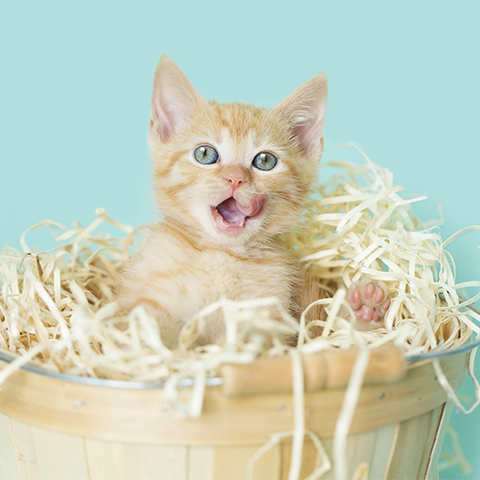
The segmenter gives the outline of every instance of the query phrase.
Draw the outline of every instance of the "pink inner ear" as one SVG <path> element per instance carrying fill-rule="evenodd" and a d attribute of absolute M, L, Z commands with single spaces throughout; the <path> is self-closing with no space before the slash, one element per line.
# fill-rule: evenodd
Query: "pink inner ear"
<path fill-rule="evenodd" d="M 301 146 L 305 153 L 309 153 L 314 150 L 320 140 L 323 136 L 323 132 L 324 118 L 323 114 L 321 114 L 299 125 L 295 128 L 295 132 L 298 140 Z"/>
<path fill-rule="evenodd" d="M 271 110 L 277 112 L 286 118 L 292 129 L 303 151 L 308 154 L 312 152 L 320 145 L 323 134 L 323 126 L 326 109 L 327 87 L 327 77 L 323 74 L 318 74 L 298 88 L 284 100 Z"/>
<path fill-rule="evenodd" d="M 162 140 L 165 141 L 179 129 L 183 128 L 187 119 L 200 104 L 204 101 L 184 74 L 175 62 L 167 57 L 162 57 L 157 67 L 155 74 L 152 102 L 152 121 Z"/>
<path fill-rule="evenodd" d="M 159 93 L 158 97 L 153 100 L 154 107 L 158 123 L 158 129 L 161 136 L 164 141 L 184 126 L 186 120 L 197 106 L 191 100 L 185 92 L 181 92 L 176 89 L 166 85 Z M 182 98 L 182 93 L 186 94 Z"/>
<path fill-rule="evenodd" d="M 157 122 L 155 124 L 160 135 L 163 141 L 166 141 L 174 132 L 174 127 L 172 123 L 157 101 L 154 106 Z"/>

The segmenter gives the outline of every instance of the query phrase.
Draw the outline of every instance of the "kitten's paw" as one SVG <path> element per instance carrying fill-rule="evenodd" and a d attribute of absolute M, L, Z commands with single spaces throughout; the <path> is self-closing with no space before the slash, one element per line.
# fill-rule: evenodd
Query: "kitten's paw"
<path fill-rule="evenodd" d="M 352 285 L 347 293 L 346 299 L 354 311 L 357 321 L 355 326 L 357 330 L 371 330 L 377 328 L 382 327 L 384 323 L 384 317 L 390 305 L 390 299 L 387 288 L 383 282 L 373 280 L 368 277 L 364 277 L 357 283 Z"/>

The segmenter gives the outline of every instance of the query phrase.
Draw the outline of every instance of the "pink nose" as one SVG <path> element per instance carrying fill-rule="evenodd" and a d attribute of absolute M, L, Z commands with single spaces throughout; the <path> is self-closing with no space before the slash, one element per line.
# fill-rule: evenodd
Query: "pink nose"
<path fill-rule="evenodd" d="M 224 178 L 226 182 L 231 184 L 232 185 L 232 189 L 235 190 L 240 186 L 240 184 L 247 182 L 245 178 L 241 173 L 231 172 L 224 177 Z"/>

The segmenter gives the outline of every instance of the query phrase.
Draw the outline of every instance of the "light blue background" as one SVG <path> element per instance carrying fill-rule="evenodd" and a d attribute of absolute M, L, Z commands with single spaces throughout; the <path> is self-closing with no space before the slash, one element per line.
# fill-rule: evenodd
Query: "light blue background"
<path fill-rule="evenodd" d="M 479 79 L 480 9 L 477 1 L 444 2 L 412 1 L 397 2 L 247 1 L 232 3 L 224 1 L 93 1 L 74 1 L 2 2 L 0 17 L 0 242 L 16 246 L 21 231 L 46 217 L 68 224 L 73 220 L 89 223 L 96 207 L 103 206 L 113 217 L 134 225 L 156 217 L 150 191 L 150 164 L 145 140 L 153 72 L 161 52 L 167 53 L 182 67 L 203 96 L 223 101 L 236 100 L 270 107 L 319 71 L 328 73 L 330 90 L 326 135 L 326 147 L 351 140 L 362 146 L 373 161 L 391 169 L 408 194 L 425 194 L 442 204 L 445 216 L 444 238 L 460 228 L 480 223 L 479 163 L 480 97 Z M 480 478 L 480 409 L 470 416 L 453 415 L 453 425 L 459 432 L 462 446 L 475 471 L 463 478 L 455 468 L 442 473 L 441 479 Z M 459 239 L 451 248 L 457 263 L 459 280 L 480 280 L 480 232 Z M 467 385 L 461 392 L 472 396 L 472 389 Z"/>

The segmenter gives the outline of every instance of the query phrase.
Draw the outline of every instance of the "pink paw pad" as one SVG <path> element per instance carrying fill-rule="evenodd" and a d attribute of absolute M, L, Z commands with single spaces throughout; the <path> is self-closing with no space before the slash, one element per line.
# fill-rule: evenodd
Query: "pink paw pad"
<path fill-rule="evenodd" d="M 369 330 L 383 326 L 384 317 L 390 305 L 390 299 L 387 288 L 383 282 L 373 280 L 365 276 L 357 283 L 351 286 L 347 294 L 347 300 L 354 312 L 357 319 L 356 329 L 361 330 Z"/>

